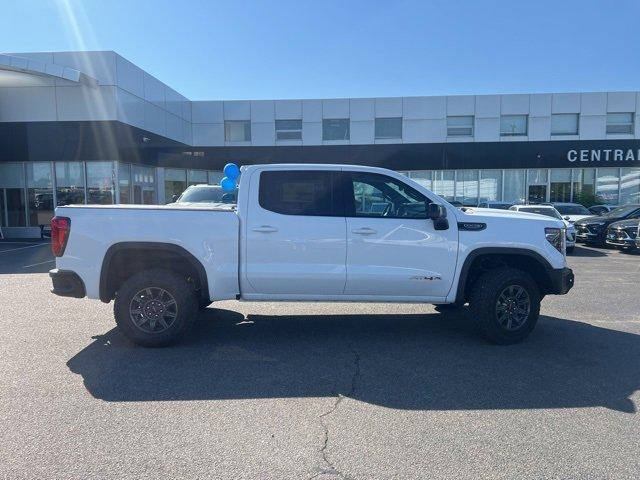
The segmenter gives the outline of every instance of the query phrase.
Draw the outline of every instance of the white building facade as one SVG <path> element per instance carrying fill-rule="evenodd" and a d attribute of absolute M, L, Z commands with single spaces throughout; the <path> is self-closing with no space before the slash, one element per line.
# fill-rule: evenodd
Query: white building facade
<path fill-rule="evenodd" d="M 218 183 L 222 166 L 229 161 L 237 164 L 303 162 L 368 164 L 385 167 L 406 173 L 443 197 L 470 205 L 489 200 L 516 202 L 566 201 L 595 201 L 613 204 L 640 203 L 640 94 L 636 92 L 600 92 L 374 98 L 232 101 L 192 101 L 114 52 L 37 52 L 0 55 L 0 226 L 11 236 L 34 236 L 49 222 L 55 205 L 74 203 L 165 203 L 191 183 Z"/>

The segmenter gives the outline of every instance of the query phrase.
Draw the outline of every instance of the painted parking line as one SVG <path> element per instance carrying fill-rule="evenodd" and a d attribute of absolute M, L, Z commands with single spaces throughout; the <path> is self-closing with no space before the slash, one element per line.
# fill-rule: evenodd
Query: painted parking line
<path fill-rule="evenodd" d="M 46 246 L 51 246 L 47 243 L 43 243 L 45 244 L 39 244 L 21 247 L 5 250 L 0 250 L 0 254 L 5 253 L 13 252 L 19 250 L 27 249 L 32 248 Z"/>
<path fill-rule="evenodd" d="M 51 260 L 49 260 L 33 264 L 24 266 L 21 268 L 29 268 L 45 264 L 55 262 L 55 259 Z"/>

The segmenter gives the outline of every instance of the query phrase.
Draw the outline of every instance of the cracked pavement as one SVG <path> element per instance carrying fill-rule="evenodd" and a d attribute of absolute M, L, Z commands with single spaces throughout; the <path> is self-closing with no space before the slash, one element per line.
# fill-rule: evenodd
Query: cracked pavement
<path fill-rule="evenodd" d="M 224 302 L 207 309 L 185 343 L 168 349 L 144 349 L 131 346 L 113 329 L 112 306 L 93 301 L 57 298 L 49 294 L 49 280 L 45 273 L 11 273 L 21 259 L 14 255 L 0 278 L 0 323 L 2 327 L 0 387 L 0 478 L 153 479 L 157 478 L 326 479 L 418 478 L 493 479 L 636 479 L 640 470 L 639 421 L 640 390 L 640 313 L 636 300 L 640 276 L 640 257 L 582 248 L 569 260 L 577 275 L 576 287 L 568 296 L 545 298 L 540 323 L 532 336 L 522 345 L 498 347 L 483 343 L 464 317 L 436 314 L 431 306 L 407 305 Z"/>

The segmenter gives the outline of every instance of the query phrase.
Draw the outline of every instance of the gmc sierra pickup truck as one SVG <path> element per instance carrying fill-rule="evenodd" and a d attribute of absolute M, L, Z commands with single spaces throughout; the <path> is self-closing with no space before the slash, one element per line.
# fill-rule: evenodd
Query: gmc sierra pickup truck
<path fill-rule="evenodd" d="M 52 223 L 52 245 L 57 267 L 50 272 L 55 295 L 114 301 L 114 318 L 121 332 L 135 343 L 147 346 L 166 345 L 180 340 L 201 309 L 214 301 L 234 299 L 249 301 L 422 302 L 434 304 L 439 312 L 469 304 L 468 312 L 486 338 L 495 343 L 514 343 L 528 336 L 538 320 L 541 301 L 546 294 L 567 294 L 575 279 L 566 262 L 564 222 L 540 215 L 490 209 L 467 209 L 462 212 L 419 184 L 393 171 L 361 166 L 288 164 L 243 167 L 239 184 L 237 205 L 140 206 L 136 205 L 58 207 Z"/>

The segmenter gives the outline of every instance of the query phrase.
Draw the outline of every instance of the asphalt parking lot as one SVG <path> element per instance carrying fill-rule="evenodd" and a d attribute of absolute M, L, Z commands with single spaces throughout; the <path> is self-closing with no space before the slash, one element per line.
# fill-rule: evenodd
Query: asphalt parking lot
<path fill-rule="evenodd" d="M 569 261 L 576 274 L 576 286 L 567 296 L 544 299 L 540 324 L 528 340 L 519 345 L 500 347 L 483 343 L 464 316 L 438 314 L 429 306 L 416 305 L 247 303 L 227 302 L 208 307 L 184 344 L 167 349 L 143 349 L 127 343 L 114 328 L 111 306 L 95 301 L 58 298 L 49 293 L 50 281 L 45 272 L 54 265 L 46 243 L 0 243 L 0 325 L 2 329 L 0 387 L 0 478 L 140 479 L 145 478 L 305 478 L 606 479 L 637 479 L 640 475 L 640 300 L 640 256 L 579 246 Z"/>

